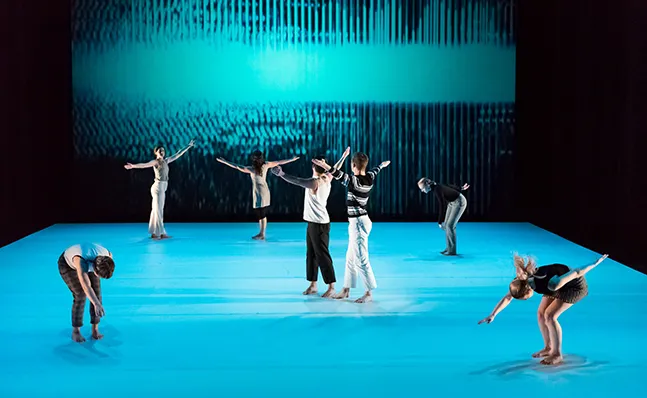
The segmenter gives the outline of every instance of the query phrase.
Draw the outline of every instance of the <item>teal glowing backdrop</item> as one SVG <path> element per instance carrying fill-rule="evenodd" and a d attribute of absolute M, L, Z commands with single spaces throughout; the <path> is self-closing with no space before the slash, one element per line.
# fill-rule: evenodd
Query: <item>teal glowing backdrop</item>
<path fill-rule="evenodd" d="M 335 160 L 346 146 L 368 154 L 373 164 L 390 158 L 393 167 L 381 175 L 370 204 L 372 217 L 416 218 L 427 219 L 437 211 L 430 197 L 421 196 L 414 181 L 425 175 L 444 182 L 469 182 L 473 185 L 467 215 L 480 218 L 502 217 L 510 203 L 511 163 L 514 134 L 516 2 L 512 0 L 135 0 L 76 0 L 73 4 L 73 80 L 76 163 L 80 183 L 99 192 L 95 205 L 107 218 L 146 219 L 150 205 L 149 188 L 152 170 L 126 172 L 121 166 L 127 161 L 140 162 L 151 160 L 153 146 L 161 142 L 173 153 L 192 138 L 197 138 L 196 148 L 172 165 L 166 212 L 171 218 L 191 220 L 241 217 L 251 213 L 250 179 L 215 162 L 216 156 L 247 164 L 250 153 L 259 148 L 271 159 L 301 156 L 301 161 L 285 167 L 287 173 L 309 176 L 309 158 L 320 153 Z M 272 196 L 272 215 L 298 219 L 302 208 L 302 191 L 268 175 Z M 343 187 L 334 189 L 329 205 L 332 215 L 343 216 Z"/>

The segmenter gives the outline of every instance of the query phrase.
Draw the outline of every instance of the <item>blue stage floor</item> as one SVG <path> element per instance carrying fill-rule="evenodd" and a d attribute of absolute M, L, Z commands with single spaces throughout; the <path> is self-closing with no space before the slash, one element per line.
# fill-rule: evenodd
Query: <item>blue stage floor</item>
<path fill-rule="evenodd" d="M 437 253 L 444 248 L 444 235 L 435 224 L 375 223 L 370 239 L 370 253 L 378 284 L 374 303 L 360 304 L 304 297 L 305 224 L 269 224 L 267 242 L 251 241 L 258 228 L 253 224 L 167 224 L 172 240 L 150 241 L 145 224 L 79 225 L 55 225 L 0 250 L 0 397 L 155 397 L 391 397 L 547 397 L 554 396 L 581 397 L 640 396 L 647 382 L 647 277 L 609 259 L 587 275 L 591 294 L 561 316 L 566 364 L 558 367 L 543 367 L 529 355 L 544 345 L 535 321 L 539 295 L 526 302 L 513 302 L 491 325 L 477 325 L 505 293 L 514 273 L 510 252 L 533 253 L 541 263 L 587 264 L 599 258 L 596 254 L 529 224 L 459 224 L 459 258 L 446 258 Z M 86 241 L 101 243 L 114 252 L 117 267 L 113 279 L 102 282 L 106 316 L 101 323 L 105 340 L 80 344 L 70 341 L 71 294 L 58 274 L 56 261 L 67 246 Z M 343 281 L 347 233 L 344 222 L 332 225 L 331 244 L 338 280 Z M 89 337 L 89 316 L 86 310 L 84 336 Z M 351 293 L 355 299 L 363 292 L 359 288 Z"/>

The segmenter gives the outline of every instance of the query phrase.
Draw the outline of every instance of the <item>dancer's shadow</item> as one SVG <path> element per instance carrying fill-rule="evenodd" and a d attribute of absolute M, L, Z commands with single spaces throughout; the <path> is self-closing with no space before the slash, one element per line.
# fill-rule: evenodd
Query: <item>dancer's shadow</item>
<path fill-rule="evenodd" d="M 436 262 L 453 263 L 454 261 L 463 260 L 468 257 L 462 254 L 458 254 L 454 256 L 445 256 L 439 253 L 437 255 L 431 254 L 420 256 L 415 256 L 402 259 L 405 262 Z"/>
<path fill-rule="evenodd" d="M 470 372 L 469 375 L 481 375 L 488 374 L 503 377 L 512 377 L 551 374 L 560 374 L 564 375 L 571 374 L 579 374 L 584 371 L 593 370 L 599 370 L 610 363 L 606 361 L 591 361 L 584 357 L 575 355 L 566 355 L 562 364 L 556 366 L 542 365 L 539 359 L 533 359 L 510 361 L 493 365 L 477 371 Z"/>
<path fill-rule="evenodd" d="M 68 362 L 81 365 L 94 364 L 118 364 L 120 355 L 117 348 L 123 344 L 118 336 L 119 332 L 115 329 L 108 326 L 102 331 L 104 335 L 103 339 L 99 340 L 92 339 L 91 336 L 84 336 L 87 340 L 82 343 L 78 343 L 71 340 L 69 330 L 61 332 L 60 336 L 69 339 L 67 343 L 55 347 L 53 351 L 54 355 Z"/>

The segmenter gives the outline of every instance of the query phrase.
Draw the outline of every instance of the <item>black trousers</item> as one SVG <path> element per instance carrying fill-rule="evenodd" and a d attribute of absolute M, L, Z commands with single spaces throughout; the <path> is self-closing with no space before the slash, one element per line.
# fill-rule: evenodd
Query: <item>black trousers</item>
<path fill-rule="evenodd" d="M 330 224 L 321 224 L 308 222 L 306 239 L 307 243 L 306 268 L 307 280 L 311 282 L 317 281 L 318 277 L 318 270 L 321 269 L 322 277 L 326 285 L 336 282 L 335 273 L 332 260 L 329 251 L 329 244 Z"/>

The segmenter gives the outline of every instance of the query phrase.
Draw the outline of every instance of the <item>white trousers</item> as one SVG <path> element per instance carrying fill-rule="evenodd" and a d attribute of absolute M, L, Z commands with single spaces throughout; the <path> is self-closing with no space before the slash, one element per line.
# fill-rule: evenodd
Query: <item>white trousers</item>
<path fill-rule="evenodd" d="M 161 235 L 166 234 L 163 221 L 166 192 L 168 185 L 168 181 L 158 181 L 157 179 L 151 187 L 152 204 L 152 208 L 149 221 L 149 233 L 152 235 Z"/>
<path fill-rule="evenodd" d="M 368 238 L 372 228 L 372 223 L 367 215 L 359 217 L 349 218 L 349 244 L 346 259 L 346 265 L 344 283 L 344 288 L 356 288 L 358 276 L 358 273 L 361 276 L 367 291 L 375 289 L 377 286 L 375 278 L 369 261 Z"/>

